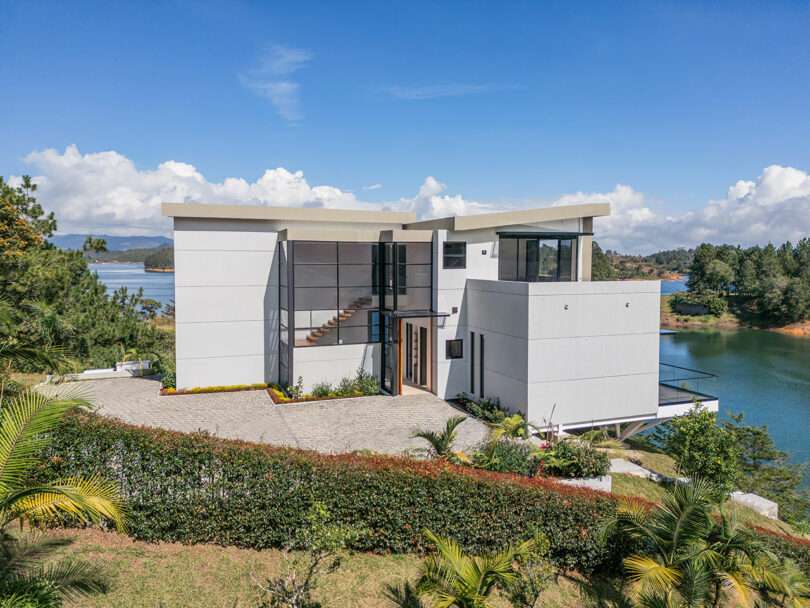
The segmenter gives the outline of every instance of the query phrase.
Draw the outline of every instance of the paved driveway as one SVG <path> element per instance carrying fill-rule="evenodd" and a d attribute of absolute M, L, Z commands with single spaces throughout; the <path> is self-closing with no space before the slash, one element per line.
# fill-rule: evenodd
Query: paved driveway
<path fill-rule="evenodd" d="M 448 418 L 461 413 L 445 401 L 429 394 L 394 397 L 381 396 L 280 405 L 275 405 L 264 391 L 172 396 L 159 396 L 159 382 L 147 379 L 129 378 L 81 382 L 81 386 L 91 391 L 100 413 L 130 423 L 185 432 L 204 430 L 220 437 L 311 449 L 332 453 L 367 449 L 382 453 L 400 453 L 406 450 L 427 445 L 421 440 L 414 440 L 409 436 L 417 429 L 440 430 Z M 458 448 L 467 450 L 487 436 L 486 425 L 471 417 L 458 428 Z"/>

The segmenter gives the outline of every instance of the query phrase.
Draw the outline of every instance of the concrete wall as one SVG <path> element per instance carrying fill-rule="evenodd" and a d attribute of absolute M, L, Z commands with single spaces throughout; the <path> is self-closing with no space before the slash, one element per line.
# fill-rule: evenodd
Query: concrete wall
<path fill-rule="evenodd" d="M 660 283 L 655 281 L 531 283 L 471 280 L 466 285 L 467 330 L 486 336 L 484 375 L 486 396 L 498 396 L 505 407 L 524 413 L 533 423 L 576 424 L 606 422 L 628 417 L 655 415 L 658 405 L 658 354 Z"/>
<path fill-rule="evenodd" d="M 434 283 L 436 290 L 434 297 L 434 310 L 451 313 L 448 318 L 436 320 L 435 367 L 435 389 L 437 394 L 445 398 L 451 398 L 462 392 L 470 393 L 470 331 L 474 331 L 468 323 L 468 279 L 485 279 L 498 281 L 498 231 L 521 232 L 578 232 L 585 229 L 581 220 L 565 220 L 532 226 L 528 225 L 506 227 L 495 230 L 478 230 L 457 232 L 438 230 L 434 239 Z M 466 269 L 442 269 L 442 254 L 444 241 L 467 241 L 467 260 Z M 445 340 L 464 339 L 464 359 L 450 360 L 445 359 Z M 490 385 L 485 381 L 485 387 L 489 393 Z M 581 258 L 577 266 L 581 271 L 582 263 Z M 500 385 L 503 391 L 512 390 Z M 452 314 L 454 306 L 458 311 Z M 493 391 L 499 384 L 492 386 Z"/>
<path fill-rule="evenodd" d="M 379 379 L 381 366 L 381 344 L 358 344 L 293 348 L 294 365 L 293 369 L 295 383 L 300 376 L 303 380 L 304 391 L 311 391 L 314 385 L 323 382 L 328 382 L 333 385 L 339 383 L 344 377 L 355 377 L 357 370 L 361 367 Z"/>
<path fill-rule="evenodd" d="M 231 384 L 275 382 L 277 378 L 278 360 L 278 266 L 276 258 L 277 229 L 270 222 L 207 220 L 176 218 L 174 222 L 176 330 L 177 386 L 183 388 Z"/>

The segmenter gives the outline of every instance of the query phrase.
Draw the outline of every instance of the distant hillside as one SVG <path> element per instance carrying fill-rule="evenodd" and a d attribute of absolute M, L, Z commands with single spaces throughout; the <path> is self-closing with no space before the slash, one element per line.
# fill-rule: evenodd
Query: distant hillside
<path fill-rule="evenodd" d="M 119 251 L 93 252 L 86 252 L 85 257 L 91 262 L 108 262 L 131 263 L 145 263 L 147 259 L 155 254 L 166 250 L 173 251 L 173 247 L 158 247 L 139 249 L 134 249 Z"/>
<path fill-rule="evenodd" d="M 164 271 L 173 270 L 174 266 L 174 262 L 173 247 L 166 247 L 156 249 L 148 256 L 144 259 L 144 266 L 147 271 Z"/>
<path fill-rule="evenodd" d="M 100 235 L 91 235 L 97 238 L 101 238 L 106 241 L 109 252 L 115 251 L 151 249 L 169 246 L 173 243 L 171 239 L 161 236 L 122 236 Z M 81 250 L 84 242 L 88 235 L 86 234 L 66 234 L 64 235 L 54 235 L 48 240 L 56 246 L 62 249 Z"/>

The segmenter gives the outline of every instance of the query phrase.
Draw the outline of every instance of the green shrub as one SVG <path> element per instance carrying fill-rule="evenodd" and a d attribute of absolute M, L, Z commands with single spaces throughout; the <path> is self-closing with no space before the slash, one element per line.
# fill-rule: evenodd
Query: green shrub
<path fill-rule="evenodd" d="M 525 441 L 518 441 L 502 440 L 497 442 L 485 442 L 480 445 L 473 457 L 474 465 L 486 470 L 498 472 L 512 473 L 527 476 L 533 476 L 538 466 L 539 462 L 535 454 L 535 448 L 529 443 Z"/>
<path fill-rule="evenodd" d="M 558 443 L 541 452 L 539 458 L 541 471 L 547 475 L 566 478 L 584 478 L 599 477 L 607 474 L 610 469 L 610 460 L 607 454 L 594 448 L 591 444 L 573 440 L 566 440 Z"/>
<path fill-rule="evenodd" d="M 323 398 L 331 396 L 333 394 L 333 390 L 331 384 L 327 382 L 322 382 L 315 385 L 314 386 L 310 394 L 314 397 Z"/>
<path fill-rule="evenodd" d="M 355 386 L 360 393 L 364 395 L 375 395 L 380 393 L 380 386 L 376 377 L 362 368 L 359 368 L 355 380 Z"/>
<path fill-rule="evenodd" d="M 509 414 L 505 410 L 501 409 L 498 398 L 482 398 L 477 402 L 471 397 L 461 392 L 456 398 L 456 401 L 469 413 L 473 416 L 489 423 L 499 423 Z"/>
<path fill-rule="evenodd" d="M 354 379 L 346 377 L 347 378 L 343 378 L 335 388 L 333 394 L 335 396 L 344 397 L 355 396 L 358 392 L 356 388 Z"/>
<path fill-rule="evenodd" d="M 176 388 L 176 374 L 175 370 L 171 369 L 172 370 L 166 370 L 161 373 L 161 384 L 162 388 Z"/>
<path fill-rule="evenodd" d="M 683 311 L 690 309 L 688 307 L 704 307 L 709 315 L 720 316 L 728 311 L 728 307 L 726 299 L 714 293 L 679 292 L 672 295 L 670 299 L 670 306 L 674 311 L 689 314 Z"/>
<path fill-rule="evenodd" d="M 763 543 L 765 547 L 780 557 L 793 560 L 806 575 L 810 577 L 810 540 L 786 535 L 774 532 L 760 527 L 756 527 L 757 537 L 759 541 Z"/>
<path fill-rule="evenodd" d="M 134 426 L 92 415 L 78 414 L 67 417 L 56 433 L 41 473 L 44 478 L 99 474 L 117 480 L 130 509 L 129 534 L 142 540 L 230 545 L 260 549 L 282 546 L 305 526 L 307 514 L 314 503 L 322 503 L 333 517 L 333 523 L 366 530 L 351 548 L 358 550 L 401 553 L 424 550 L 423 528 L 455 539 L 469 552 L 484 552 L 527 537 L 530 523 L 551 540 L 551 559 L 561 568 L 588 571 L 617 562 L 600 533 L 601 525 L 615 513 L 615 500 L 600 493 L 561 486 L 549 480 L 519 477 L 455 466 L 443 461 L 422 461 L 389 456 L 329 455 L 214 438 L 201 434 L 183 434 Z"/>
<path fill-rule="evenodd" d="M 727 495 L 734 487 L 738 472 L 739 452 L 737 439 L 733 433 L 717 424 L 717 414 L 697 405 L 688 414 L 677 417 L 658 427 L 654 434 L 655 440 L 661 448 L 675 459 L 678 471 L 685 476 L 702 478 L 714 485 L 719 495 Z"/>

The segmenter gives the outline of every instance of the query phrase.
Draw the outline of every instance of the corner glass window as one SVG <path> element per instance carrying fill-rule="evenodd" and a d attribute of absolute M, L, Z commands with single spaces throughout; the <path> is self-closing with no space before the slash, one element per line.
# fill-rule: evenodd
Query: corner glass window
<path fill-rule="evenodd" d="M 450 242 L 446 241 L 443 245 L 443 269 L 466 269 L 466 242 Z"/>
<path fill-rule="evenodd" d="M 534 282 L 576 281 L 576 265 L 577 261 L 576 238 L 501 236 L 499 242 L 499 280 Z"/>

